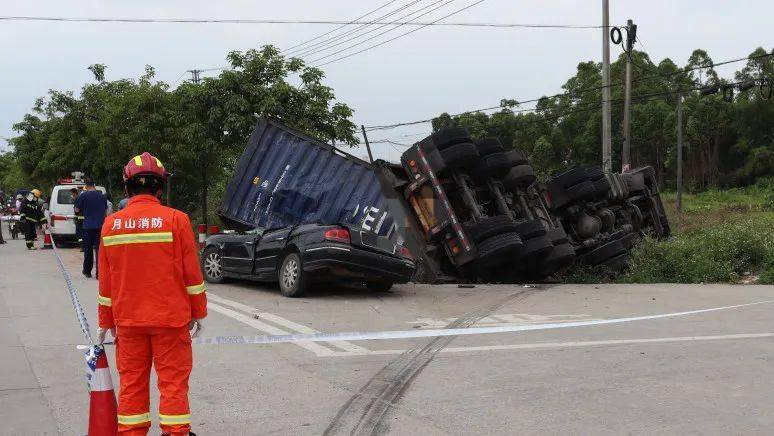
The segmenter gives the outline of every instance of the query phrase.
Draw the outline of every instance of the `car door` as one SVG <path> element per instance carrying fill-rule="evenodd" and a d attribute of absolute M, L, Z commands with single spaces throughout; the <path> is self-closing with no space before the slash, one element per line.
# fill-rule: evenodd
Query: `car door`
<path fill-rule="evenodd" d="M 242 274 L 252 274 L 252 269 L 256 243 L 260 237 L 256 235 L 233 235 L 226 238 L 221 249 L 221 256 L 224 270 L 235 273 Z"/>
<path fill-rule="evenodd" d="M 288 227 L 283 229 L 273 230 L 265 233 L 256 250 L 255 259 L 255 273 L 258 275 L 273 277 L 275 271 L 282 259 L 279 258 L 283 251 L 292 228 Z"/>

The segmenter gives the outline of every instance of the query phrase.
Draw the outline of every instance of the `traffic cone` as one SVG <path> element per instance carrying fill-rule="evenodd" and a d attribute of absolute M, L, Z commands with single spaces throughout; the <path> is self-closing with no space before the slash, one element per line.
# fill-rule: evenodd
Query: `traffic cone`
<path fill-rule="evenodd" d="M 51 235 L 48 231 L 44 231 L 44 238 L 43 249 L 53 249 L 52 239 Z"/>
<path fill-rule="evenodd" d="M 117 404 L 107 359 L 103 346 L 98 345 L 89 348 L 86 354 L 87 366 L 87 376 L 90 392 L 89 425 L 88 436 L 115 436 L 117 432 Z"/>

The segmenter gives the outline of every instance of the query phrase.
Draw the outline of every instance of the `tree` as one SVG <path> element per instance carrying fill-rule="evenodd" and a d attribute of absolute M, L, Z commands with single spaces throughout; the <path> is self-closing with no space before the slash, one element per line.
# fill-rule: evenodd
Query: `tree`
<path fill-rule="evenodd" d="M 713 185 L 733 185 L 751 183 L 758 177 L 774 174 L 771 162 L 774 155 L 774 106 L 773 101 L 761 99 L 758 87 L 739 93 L 732 102 L 725 102 L 721 95 L 701 96 L 695 88 L 726 83 L 711 66 L 713 60 L 705 50 L 697 49 L 690 56 L 683 72 L 671 59 L 664 59 L 655 64 L 646 53 L 635 50 L 630 54 L 635 73 L 632 85 L 633 102 L 631 115 L 632 161 L 634 166 L 653 165 L 661 183 L 674 180 L 676 151 L 676 103 L 679 95 L 685 95 L 685 140 L 690 146 L 684 150 L 685 176 L 694 187 L 703 188 Z M 476 113 L 454 116 L 444 113 L 432 121 L 433 130 L 453 125 L 467 127 L 473 137 L 494 135 L 500 137 L 506 146 L 521 149 L 528 152 L 538 172 L 545 176 L 568 166 L 599 165 L 601 154 L 601 114 L 600 110 L 601 64 L 593 62 L 580 62 L 575 74 L 563 84 L 564 94 L 539 99 L 533 112 L 515 112 L 507 108 L 492 114 Z M 626 55 L 622 54 L 611 66 L 613 118 L 613 147 L 614 165 L 620 154 L 622 138 L 622 105 Z M 736 80 L 759 80 L 764 77 L 774 80 L 774 59 L 761 47 L 752 52 L 747 63 L 735 76 Z"/>
<path fill-rule="evenodd" d="M 77 170 L 83 170 L 116 194 L 120 192 L 123 165 L 134 155 L 146 150 L 159 157 L 175 174 L 172 179 L 172 196 L 177 206 L 191 212 L 200 211 L 202 221 L 207 222 L 210 205 L 210 189 L 215 186 L 220 194 L 230 172 L 259 117 L 270 117 L 325 140 L 352 145 L 356 143 L 355 126 L 350 119 L 353 113 L 349 107 L 335 101 L 333 90 L 324 84 L 322 71 L 305 65 L 300 59 L 284 59 L 272 45 L 260 49 L 229 53 L 228 58 L 232 68 L 213 78 L 206 78 L 200 83 L 185 82 L 173 91 L 166 83 L 155 80 L 155 70 L 146 65 L 145 73 L 136 80 L 127 79 L 109 80 L 105 77 L 106 66 L 97 63 L 87 68 L 93 73 L 95 82 L 85 84 L 78 94 L 53 90 L 44 98 L 37 99 L 33 110 L 13 127 L 20 134 L 11 140 L 14 156 L 23 173 L 29 175 L 31 182 L 42 189 L 49 189 L 57 179 Z"/>

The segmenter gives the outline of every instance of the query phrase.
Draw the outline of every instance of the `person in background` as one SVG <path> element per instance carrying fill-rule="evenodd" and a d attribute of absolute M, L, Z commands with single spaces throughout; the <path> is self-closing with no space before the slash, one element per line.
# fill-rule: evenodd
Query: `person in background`
<path fill-rule="evenodd" d="M 37 226 L 45 220 L 43 211 L 36 198 L 34 192 L 29 192 L 22 202 L 19 209 L 20 217 L 20 221 L 24 228 L 26 246 L 28 250 L 37 250 L 34 245 L 37 235 Z"/>
<path fill-rule="evenodd" d="M 0 191 L 0 217 L 5 214 L 6 202 L 6 197 L 5 193 L 1 188 Z M 2 220 L 0 220 L 0 244 L 5 244 L 6 242 L 3 237 L 2 226 Z"/>
<path fill-rule="evenodd" d="M 108 191 L 105 195 L 107 203 L 107 208 L 106 215 L 111 215 L 114 211 L 113 202 L 112 204 L 111 195 Z"/>
<path fill-rule="evenodd" d="M 84 218 L 81 212 L 76 210 L 74 214 L 74 220 L 76 236 L 81 253 L 84 251 L 83 244 L 83 222 Z M 73 204 L 75 204 L 79 194 L 78 188 L 71 188 L 70 191 L 71 197 L 73 201 Z"/>
<path fill-rule="evenodd" d="M 95 188 L 95 184 L 93 180 L 87 180 L 85 184 L 85 190 L 77 198 L 75 204 L 75 209 L 76 213 L 81 213 L 84 217 L 82 230 L 83 236 L 83 245 L 84 255 L 83 268 L 82 272 L 85 277 L 92 278 L 91 271 L 93 267 L 97 276 L 99 271 L 98 262 L 95 264 L 95 256 L 98 256 L 100 240 L 100 232 L 105 219 L 107 208 L 107 201 L 104 195 Z"/>
<path fill-rule="evenodd" d="M 20 193 L 16 197 L 15 207 L 18 214 L 19 213 L 20 213 L 23 197 Z"/>
<path fill-rule="evenodd" d="M 125 197 L 119 201 L 118 208 L 119 211 L 124 209 L 126 206 L 129 200 L 129 198 L 127 197 Z"/>

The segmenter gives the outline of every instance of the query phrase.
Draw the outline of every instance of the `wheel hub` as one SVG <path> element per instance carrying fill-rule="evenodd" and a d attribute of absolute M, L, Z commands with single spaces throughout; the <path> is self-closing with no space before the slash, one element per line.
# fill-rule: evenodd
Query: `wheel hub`
<path fill-rule="evenodd" d="M 221 267 L 220 256 L 216 253 L 209 253 L 205 259 L 204 268 L 205 272 L 209 277 L 217 279 L 221 277 L 222 272 Z"/>
<path fill-rule="evenodd" d="M 294 286 L 298 278 L 298 262 L 294 259 L 290 259 L 286 264 L 282 275 L 282 279 L 283 283 L 287 289 L 292 289 Z"/>

